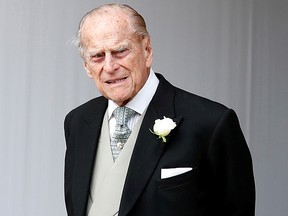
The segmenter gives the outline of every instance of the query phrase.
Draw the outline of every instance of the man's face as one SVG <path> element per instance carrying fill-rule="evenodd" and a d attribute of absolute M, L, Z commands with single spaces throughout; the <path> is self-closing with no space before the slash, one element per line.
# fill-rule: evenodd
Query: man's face
<path fill-rule="evenodd" d="M 86 49 L 84 56 L 84 65 L 87 72 L 88 76 L 94 80 L 99 90 L 103 96 L 114 101 L 120 106 L 124 105 L 134 97 L 143 86 L 148 78 L 149 74 L 149 70 L 152 62 L 152 50 L 149 37 L 140 38 L 134 35 L 131 28 L 126 15 L 122 13 L 115 13 L 114 16 L 110 14 L 95 15 L 91 18 L 87 18 L 82 29 L 82 41 Z"/>

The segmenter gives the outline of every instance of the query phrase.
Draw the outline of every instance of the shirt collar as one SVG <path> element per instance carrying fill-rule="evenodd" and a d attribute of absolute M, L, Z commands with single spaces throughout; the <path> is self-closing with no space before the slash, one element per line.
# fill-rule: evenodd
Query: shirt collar
<path fill-rule="evenodd" d="M 136 94 L 134 98 L 126 104 L 126 106 L 134 110 L 139 114 L 141 115 L 145 110 L 147 108 L 155 93 L 159 83 L 159 81 L 154 72 L 151 68 L 150 71 L 149 76 L 146 82 L 140 91 Z M 108 100 L 108 114 L 109 120 L 112 115 L 113 112 L 118 106 L 114 101 L 110 100 Z"/>

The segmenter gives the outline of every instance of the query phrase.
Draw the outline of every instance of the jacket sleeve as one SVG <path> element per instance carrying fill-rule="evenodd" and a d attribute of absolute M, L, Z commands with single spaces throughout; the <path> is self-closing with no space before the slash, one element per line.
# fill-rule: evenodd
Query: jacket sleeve
<path fill-rule="evenodd" d="M 72 182 L 72 176 L 74 165 L 73 166 L 74 150 L 74 146 L 71 142 L 71 126 L 72 112 L 71 112 L 65 117 L 64 124 L 64 130 L 66 145 L 65 163 L 64 178 L 64 184 L 65 200 L 66 208 L 68 216 L 70 216 L 74 215 L 72 205 L 72 198 L 71 194 Z"/>
<path fill-rule="evenodd" d="M 215 179 L 215 184 L 217 185 L 219 193 L 219 199 L 221 200 L 220 209 L 223 214 L 221 216 L 251 216 L 255 215 L 255 188 L 252 163 L 251 155 L 240 127 L 238 119 L 235 112 L 229 108 L 222 115 L 214 131 L 209 144 L 208 153 L 208 160 Z"/>

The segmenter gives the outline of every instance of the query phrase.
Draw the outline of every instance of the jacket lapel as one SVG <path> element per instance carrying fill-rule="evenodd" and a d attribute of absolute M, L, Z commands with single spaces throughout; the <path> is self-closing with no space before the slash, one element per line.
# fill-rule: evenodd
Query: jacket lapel
<path fill-rule="evenodd" d="M 107 99 L 102 99 L 93 102 L 87 111 L 80 117 L 82 121 L 79 127 L 79 132 L 77 135 L 77 144 L 75 147 L 74 163 L 73 188 L 73 199 L 75 207 L 75 215 L 85 215 L 90 190 L 90 186 L 92 175 L 96 152 L 102 124 L 103 119 L 107 106 Z"/>
<path fill-rule="evenodd" d="M 152 175 L 155 168 L 165 148 L 168 144 L 169 140 L 165 143 L 155 135 L 148 129 L 152 129 L 156 119 L 162 119 L 163 116 L 171 118 L 175 118 L 174 105 L 174 87 L 164 79 L 161 75 L 157 75 L 160 80 L 159 85 L 155 94 L 147 109 L 146 114 L 143 120 L 134 149 L 127 174 L 122 196 L 120 207 L 119 215 L 127 215 L 134 205 L 144 189 Z"/>

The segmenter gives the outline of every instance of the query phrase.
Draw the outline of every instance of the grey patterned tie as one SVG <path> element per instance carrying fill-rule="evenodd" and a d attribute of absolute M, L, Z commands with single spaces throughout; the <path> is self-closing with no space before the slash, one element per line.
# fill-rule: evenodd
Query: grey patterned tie
<path fill-rule="evenodd" d="M 115 117 L 116 121 L 115 131 L 114 132 L 112 136 L 111 143 L 111 149 L 114 162 L 115 161 L 119 155 L 121 150 L 122 150 L 131 133 L 131 130 L 129 129 L 127 124 L 129 120 L 135 113 L 135 111 L 127 107 L 123 106 L 124 107 L 119 107 L 115 109 L 113 113 Z"/>

